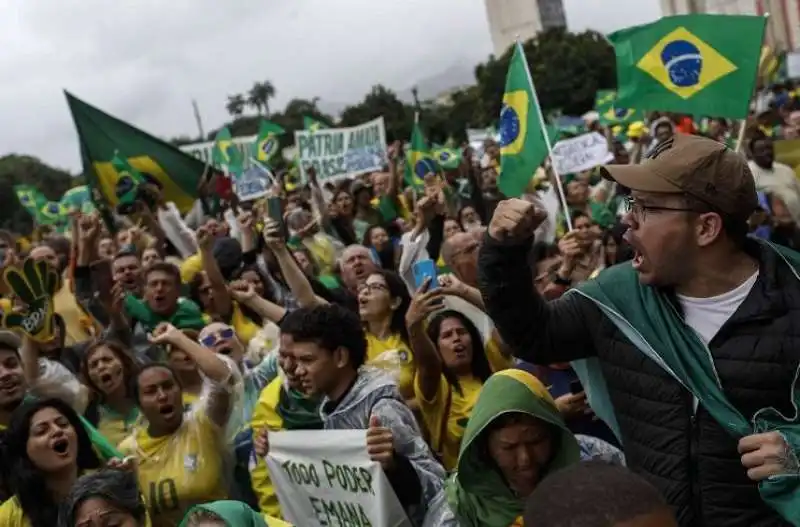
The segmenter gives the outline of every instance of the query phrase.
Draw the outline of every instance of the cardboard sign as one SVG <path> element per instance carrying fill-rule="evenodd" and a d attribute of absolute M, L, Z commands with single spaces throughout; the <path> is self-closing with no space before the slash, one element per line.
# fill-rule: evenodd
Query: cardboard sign
<path fill-rule="evenodd" d="M 311 527 L 336 526 L 408 527 L 412 524 L 407 517 L 380 465 L 370 460 L 367 454 L 365 430 L 321 430 L 317 431 L 291 431 L 269 432 L 270 452 L 265 460 L 285 519 L 294 525 Z"/>

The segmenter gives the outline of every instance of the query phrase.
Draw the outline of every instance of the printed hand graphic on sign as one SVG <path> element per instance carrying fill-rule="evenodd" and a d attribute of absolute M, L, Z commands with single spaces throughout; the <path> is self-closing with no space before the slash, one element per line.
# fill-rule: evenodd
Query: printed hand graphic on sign
<path fill-rule="evenodd" d="M 53 298 L 59 284 L 59 276 L 56 270 L 43 261 L 38 262 L 28 257 L 20 267 L 10 267 L 6 269 L 3 276 L 6 283 L 13 293 L 26 305 L 22 311 L 4 313 L 2 319 L 2 327 L 12 330 L 20 330 L 35 340 L 41 342 L 47 342 L 54 337 L 53 322 L 54 307 Z"/>

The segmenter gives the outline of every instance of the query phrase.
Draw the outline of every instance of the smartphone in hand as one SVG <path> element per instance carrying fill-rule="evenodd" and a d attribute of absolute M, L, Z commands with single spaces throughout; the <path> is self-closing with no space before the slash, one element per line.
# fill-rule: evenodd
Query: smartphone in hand
<path fill-rule="evenodd" d="M 422 260 L 415 263 L 412 268 L 416 289 L 420 288 L 427 278 L 431 279 L 428 290 L 432 290 L 438 287 L 438 275 L 436 265 L 434 261 L 430 259 Z"/>

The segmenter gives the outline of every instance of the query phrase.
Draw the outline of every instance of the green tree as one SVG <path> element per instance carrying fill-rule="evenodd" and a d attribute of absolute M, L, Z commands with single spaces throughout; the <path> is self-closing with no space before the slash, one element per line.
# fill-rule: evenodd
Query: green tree
<path fill-rule="evenodd" d="M 561 29 L 551 29 L 522 44 L 529 65 L 540 103 L 545 112 L 560 109 L 564 115 L 579 115 L 593 108 L 595 94 L 598 89 L 612 88 L 616 85 L 615 68 L 615 57 L 613 49 L 601 34 L 593 31 L 574 34 Z M 506 75 L 513 49 L 509 48 L 499 59 L 492 56 L 484 63 L 477 66 L 475 72 L 478 83 L 478 96 L 482 104 L 480 119 L 482 125 L 496 121 L 501 108 Z"/>
<path fill-rule="evenodd" d="M 226 108 L 229 114 L 235 118 L 239 117 L 243 114 L 246 103 L 244 96 L 240 94 L 236 94 L 231 96 L 229 95 L 227 99 Z"/>
<path fill-rule="evenodd" d="M 250 90 L 248 94 L 247 103 L 251 106 L 255 108 L 258 114 L 262 114 L 262 107 L 263 109 L 263 115 L 269 116 L 269 100 L 274 97 L 276 92 L 273 84 L 269 81 L 262 82 L 256 82 Z"/>
<path fill-rule="evenodd" d="M 0 227 L 22 234 L 26 234 L 30 232 L 33 226 L 33 219 L 22 207 L 19 203 L 13 189 L 14 185 L 23 184 L 33 185 L 38 188 L 51 200 L 58 200 L 66 190 L 80 183 L 78 179 L 74 177 L 67 171 L 52 167 L 42 162 L 37 157 L 22 155 L 10 154 L 0 157 Z"/>
<path fill-rule="evenodd" d="M 397 98 L 394 92 L 381 85 L 375 85 L 365 97 L 363 101 L 358 104 L 345 108 L 341 115 L 340 125 L 345 126 L 354 126 L 378 117 L 383 116 L 388 141 L 399 140 L 406 140 L 410 138 L 414 112 L 413 108 L 405 104 Z"/>

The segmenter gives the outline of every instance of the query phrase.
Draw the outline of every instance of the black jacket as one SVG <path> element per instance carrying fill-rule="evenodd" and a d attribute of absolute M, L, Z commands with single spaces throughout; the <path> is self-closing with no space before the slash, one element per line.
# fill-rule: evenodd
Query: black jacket
<path fill-rule="evenodd" d="M 531 243 L 513 246 L 504 245 L 486 236 L 479 258 L 479 283 L 489 315 L 517 357 L 542 365 L 598 356 L 620 427 L 628 465 L 656 486 L 675 511 L 681 526 L 769 527 L 789 525 L 762 502 L 755 483 L 748 479 L 737 452 L 737 440 L 728 434 L 702 406 L 693 413 L 693 398 L 683 387 L 628 341 L 591 301 L 574 294 L 546 303 L 535 291 L 527 256 Z M 796 414 L 788 397 L 800 358 L 800 284 L 790 268 L 773 252 L 749 240 L 747 250 L 760 260 L 760 273 L 750 294 L 709 344 L 726 397 L 746 417 L 751 417 L 758 409 L 771 406 L 788 416 Z"/>

